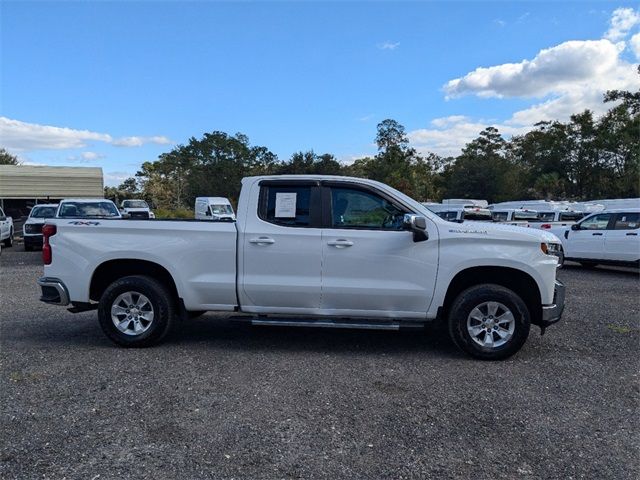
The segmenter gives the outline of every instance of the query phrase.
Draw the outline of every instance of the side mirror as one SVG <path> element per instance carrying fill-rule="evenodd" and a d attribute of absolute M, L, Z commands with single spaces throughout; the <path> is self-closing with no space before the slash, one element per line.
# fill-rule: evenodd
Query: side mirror
<path fill-rule="evenodd" d="M 403 222 L 405 229 L 413 232 L 413 242 L 420 242 L 428 240 L 428 234 L 426 230 L 426 221 L 425 217 L 417 215 L 411 214 L 405 214 Z"/>
<path fill-rule="evenodd" d="M 579 224 L 574 224 L 571 226 L 571 230 L 577 231 L 575 230 L 580 230 L 581 228 Z"/>
<path fill-rule="evenodd" d="M 210 210 L 208 208 L 205 212 L 205 216 L 212 216 L 212 214 Z"/>

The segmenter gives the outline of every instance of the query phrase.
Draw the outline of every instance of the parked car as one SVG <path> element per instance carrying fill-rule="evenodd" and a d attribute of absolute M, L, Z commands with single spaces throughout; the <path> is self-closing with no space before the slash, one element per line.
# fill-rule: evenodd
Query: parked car
<path fill-rule="evenodd" d="M 63 218 L 99 218 L 122 219 L 122 215 L 115 205 L 111 200 L 101 199 L 65 199 L 60 202 L 56 213 L 56 217 Z"/>
<path fill-rule="evenodd" d="M 129 199 L 121 202 L 121 213 L 126 214 L 129 218 L 134 219 L 155 219 L 155 214 L 151 210 L 148 204 L 144 200 L 138 199 Z"/>
<path fill-rule="evenodd" d="M 531 222 L 536 222 L 538 217 L 537 215 L 537 211 L 517 208 L 511 208 L 505 209 L 506 208 L 497 209 L 495 208 L 491 210 L 493 221 L 506 224 L 524 227 L 529 227 Z"/>
<path fill-rule="evenodd" d="M 23 231 L 24 247 L 25 251 L 30 251 L 37 247 L 42 247 L 43 240 L 42 229 L 46 219 L 55 217 L 58 208 L 58 204 L 39 204 L 41 205 L 36 205 L 32 208 L 28 217 L 23 226 Z"/>
<path fill-rule="evenodd" d="M 477 221 L 492 222 L 492 212 L 486 208 L 483 208 L 471 205 L 458 206 L 454 205 L 444 205 L 440 204 L 432 205 L 424 205 L 430 210 L 437 214 L 440 217 L 448 221 L 461 223 L 464 221 Z"/>
<path fill-rule="evenodd" d="M 574 224 L 585 216 L 583 212 L 564 210 L 558 211 L 538 211 L 537 220 L 530 220 L 530 226 L 532 227 L 550 230 L 558 229 L 560 227 L 569 227 Z"/>
<path fill-rule="evenodd" d="M 640 208 L 626 208 L 624 209 L 613 209 L 591 214 L 569 228 L 565 228 L 564 232 L 560 235 L 565 255 L 565 259 L 580 262 L 582 265 L 592 267 L 598 264 L 640 266 Z"/>
<path fill-rule="evenodd" d="M 236 217 L 230 202 L 227 198 L 221 197 L 197 197 L 195 203 L 195 218 L 201 220 L 223 220 L 232 221 L 236 219 Z"/>
<path fill-rule="evenodd" d="M 447 222 L 399 191 L 373 180 L 315 175 L 249 177 L 243 180 L 237 222 L 139 221 L 71 222 L 57 218 L 48 220 L 44 228 L 44 276 L 39 279 L 44 303 L 72 305 L 71 312 L 97 309 L 99 321 L 105 335 L 117 344 L 135 348 L 153 345 L 164 339 L 179 319 L 209 311 L 243 312 L 239 320 L 258 325 L 380 329 L 416 328 L 438 320 L 446 321 L 453 341 L 474 358 L 503 359 L 517 352 L 527 340 L 531 323 L 543 329 L 559 320 L 564 306 L 564 286 L 556 280 L 557 258 L 549 253 L 560 245 L 560 240 L 546 231 L 491 224 L 458 225 Z"/>
<path fill-rule="evenodd" d="M 13 219 L 9 216 L 6 216 L 2 208 L 0 208 L 0 240 L 4 245 L 6 247 L 10 247 L 13 245 L 14 231 Z"/>

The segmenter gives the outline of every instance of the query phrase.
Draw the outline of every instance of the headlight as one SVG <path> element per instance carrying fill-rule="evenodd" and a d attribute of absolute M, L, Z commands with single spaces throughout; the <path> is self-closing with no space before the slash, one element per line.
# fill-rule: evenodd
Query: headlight
<path fill-rule="evenodd" d="M 150 211 L 149 214 L 149 218 L 155 219 L 153 218 L 155 218 L 155 214 L 154 213 Z"/>
<path fill-rule="evenodd" d="M 562 252 L 562 245 L 559 243 L 541 243 L 540 245 L 542 252 L 549 255 L 560 256 Z"/>

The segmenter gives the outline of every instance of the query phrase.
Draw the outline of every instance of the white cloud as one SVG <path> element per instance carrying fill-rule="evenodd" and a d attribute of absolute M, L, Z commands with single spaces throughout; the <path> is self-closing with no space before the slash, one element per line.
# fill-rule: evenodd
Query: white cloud
<path fill-rule="evenodd" d="M 640 23 L 640 14 L 632 8 L 619 8 L 614 11 L 610 20 L 610 29 L 605 33 L 604 38 L 611 40 L 613 43 L 624 39 L 632 28 Z"/>
<path fill-rule="evenodd" d="M 507 22 L 501 19 L 494 19 L 494 21 L 493 22 L 499 26 L 502 27 L 506 26 Z"/>
<path fill-rule="evenodd" d="M 629 45 L 630 48 L 634 54 L 636 58 L 636 59 L 640 61 L 640 33 L 637 33 L 630 38 Z"/>
<path fill-rule="evenodd" d="M 576 85 L 590 84 L 594 81 L 605 83 L 618 75 L 619 58 L 620 48 L 608 40 L 589 40 L 587 41 L 568 41 L 554 47 L 542 50 L 531 60 L 524 60 L 518 63 L 510 63 L 489 67 L 480 67 L 464 76 L 447 82 L 444 89 L 449 98 L 472 94 L 482 97 L 540 97 L 551 93 L 573 89 Z"/>
<path fill-rule="evenodd" d="M 169 139 L 163 136 L 131 137 L 124 137 L 115 139 L 109 134 L 84 130 L 80 130 L 64 127 L 60 127 L 23 122 L 5 117 L 0 117 L 0 142 L 2 146 L 13 151 L 44 150 L 69 149 L 86 147 L 87 143 L 92 141 L 127 147 L 140 146 L 147 143 L 161 144 L 162 145 L 172 143 Z"/>
<path fill-rule="evenodd" d="M 401 42 L 391 42 L 387 41 L 380 44 L 378 44 L 378 48 L 382 50 L 394 50 L 399 47 L 400 43 Z"/>
<path fill-rule="evenodd" d="M 68 160 L 74 162 L 89 162 L 105 158 L 106 155 L 90 151 L 84 151 L 86 152 L 81 152 L 79 156 L 71 156 L 67 157 Z"/>
<path fill-rule="evenodd" d="M 134 176 L 134 174 L 129 172 L 119 171 L 112 171 L 108 172 L 103 172 L 103 179 L 105 186 L 118 186 L 126 180 L 126 179 Z"/>
<path fill-rule="evenodd" d="M 571 115 L 589 109 L 597 116 L 606 112 L 612 105 L 603 103 L 603 94 L 609 89 L 639 90 L 640 83 L 635 66 L 621 57 L 626 47 L 625 39 L 635 25 L 640 24 L 640 15 L 632 9 L 619 9 L 614 12 L 605 39 L 564 42 L 556 46 L 542 50 L 530 60 L 479 68 L 461 77 L 447 82 L 443 87 L 448 99 L 470 94 L 483 98 L 531 98 L 536 100 L 530 107 L 515 112 L 503 122 L 494 122 L 457 115 L 435 119 L 428 127 L 409 132 L 410 141 L 415 148 L 423 152 L 430 151 L 444 155 L 457 155 L 465 144 L 478 136 L 479 132 L 488 126 L 495 126 L 505 137 L 528 132 L 536 122 L 554 120 L 567 121 Z M 629 47 L 640 60 L 640 32 L 630 38 Z"/>
<path fill-rule="evenodd" d="M 80 148 L 85 146 L 87 141 L 112 142 L 111 135 L 85 130 L 78 130 L 67 128 L 50 126 L 28 123 L 10 119 L 5 117 L 0 117 L 0 141 L 4 147 L 16 150 L 59 149 Z"/>
<path fill-rule="evenodd" d="M 417 129 L 408 133 L 408 137 L 412 146 L 421 153 L 433 152 L 443 156 L 456 156 L 466 144 L 478 137 L 479 133 L 487 127 L 492 126 L 496 127 L 503 135 L 508 136 L 525 133 L 527 129 L 522 127 L 478 120 L 474 120 L 461 114 L 447 117 L 437 118 L 431 121 L 431 128 Z"/>
<path fill-rule="evenodd" d="M 150 143 L 162 145 L 170 144 L 171 140 L 164 136 L 151 136 L 147 137 L 133 136 L 128 137 L 122 137 L 114 140 L 112 143 L 114 146 L 127 147 L 138 147 L 144 144 Z"/>

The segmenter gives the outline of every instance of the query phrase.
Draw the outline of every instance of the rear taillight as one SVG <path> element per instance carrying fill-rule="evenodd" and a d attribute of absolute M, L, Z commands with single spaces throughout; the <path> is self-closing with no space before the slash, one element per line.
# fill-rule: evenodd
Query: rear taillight
<path fill-rule="evenodd" d="M 49 224 L 45 224 L 42 229 L 43 239 L 42 257 L 45 265 L 50 265 L 52 262 L 52 249 L 48 239 L 57 233 L 57 229 L 56 225 Z"/>
<path fill-rule="evenodd" d="M 550 224 L 542 224 L 541 227 L 543 229 L 549 229 L 553 226 Z"/>

